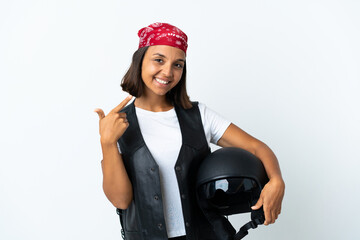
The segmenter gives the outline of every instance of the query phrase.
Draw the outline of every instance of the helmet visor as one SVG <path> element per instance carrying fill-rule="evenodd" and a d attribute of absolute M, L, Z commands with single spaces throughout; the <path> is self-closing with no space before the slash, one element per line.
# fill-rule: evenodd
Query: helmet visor
<path fill-rule="evenodd" d="M 224 209 L 232 207 L 248 208 L 258 199 L 260 192 L 258 185 L 253 179 L 245 178 L 227 178 L 213 181 L 206 183 L 200 186 L 199 191 L 200 197 L 206 200 L 214 207 L 220 209 Z"/>

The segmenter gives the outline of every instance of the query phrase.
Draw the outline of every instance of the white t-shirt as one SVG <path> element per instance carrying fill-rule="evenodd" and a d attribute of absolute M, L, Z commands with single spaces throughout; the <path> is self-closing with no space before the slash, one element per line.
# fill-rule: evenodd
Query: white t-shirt
<path fill-rule="evenodd" d="M 174 108 L 168 111 L 162 112 L 155 112 L 149 111 L 135 107 L 140 129 L 145 142 L 152 155 L 159 167 L 161 184 L 162 196 L 164 207 L 164 211 L 168 237 L 170 238 L 186 234 L 184 225 L 180 195 L 174 167 L 177 160 L 182 143 L 182 137 L 180 128 L 176 113 Z M 230 124 L 231 122 L 225 119 L 201 103 L 198 104 L 206 138 L 208 143 L 212 143 L 216 144 Z M 121 152 L 119 147 L 120 154 Z"/>

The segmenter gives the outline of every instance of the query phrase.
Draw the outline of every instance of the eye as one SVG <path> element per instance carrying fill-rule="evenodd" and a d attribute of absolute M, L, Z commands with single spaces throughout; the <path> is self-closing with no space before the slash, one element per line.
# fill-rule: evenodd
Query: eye
<path fill-rule="evenodd" d="M 164 62 L 163 61 L 163 60 L 159 58 L 153 60 L 160 63 Z"/>
<path fill-rule="evenodd" d="M 175 67 L 179 68 L 183 68 L 183 65 L 178 63 L 174 65 L 176 66 Z"/>

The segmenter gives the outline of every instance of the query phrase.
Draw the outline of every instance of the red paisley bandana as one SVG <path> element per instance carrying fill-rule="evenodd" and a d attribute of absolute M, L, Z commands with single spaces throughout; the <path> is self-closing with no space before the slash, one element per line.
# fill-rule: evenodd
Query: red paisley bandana
<path fill-rule="evenodd" d="M 172 25 L 165 23 L 157 23 L 159 22 L 148 25 L 150 26 L 142 28 L 138 31 L 138 35 L 140 38 L 139 45 L 139 49 L 146 46 L 161 45 L 166 45 L 178 48 L 182 50 L 186 53 L 187 47 L 188 47 L 187 42 L 187 35 L 178 28 Z"/>

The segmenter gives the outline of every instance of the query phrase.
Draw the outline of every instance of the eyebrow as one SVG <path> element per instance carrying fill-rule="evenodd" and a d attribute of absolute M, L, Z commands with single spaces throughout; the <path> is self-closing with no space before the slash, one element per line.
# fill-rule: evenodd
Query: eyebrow
<path fill-rule="evenodd" d="M 166 56 L 160 53 L 156 53 L 152 55 L 156 55 L 161 57 L 166 58 Z M 185 60 L 180 58 L 181 59 L 177 59 L 176 61 L 180 61 L 185 62 Z"/>

